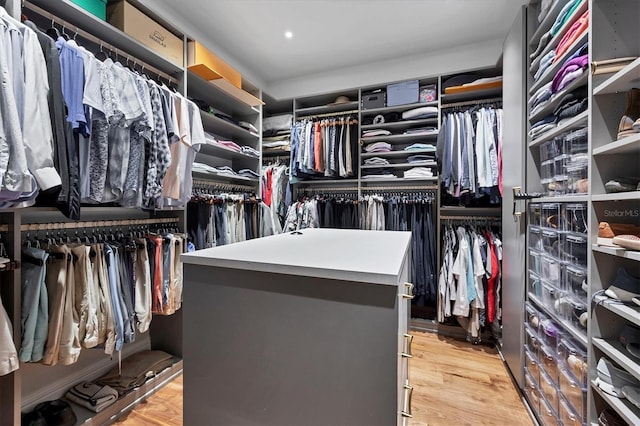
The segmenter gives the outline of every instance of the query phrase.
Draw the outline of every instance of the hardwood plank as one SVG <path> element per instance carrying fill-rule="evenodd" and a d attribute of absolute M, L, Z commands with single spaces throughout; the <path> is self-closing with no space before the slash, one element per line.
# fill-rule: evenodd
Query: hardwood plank
<path fill-rule="evenodd" d="M 412 347 L 414 356 L 410 362 L 410 382 L 413 387 L 413 417 L 409 422 L 410 426 L 439 425 L 499 425 L 528 426 L 533 424 L 521 400 L 520 396 L 496 350 L 490 346 L 476 345 L 435 334 L 413 331 L 414 337 Z M 136 426 L 152 425 L 163 426 L 182 426 L 183 378 L 180 376 L 114 424 Z"/>

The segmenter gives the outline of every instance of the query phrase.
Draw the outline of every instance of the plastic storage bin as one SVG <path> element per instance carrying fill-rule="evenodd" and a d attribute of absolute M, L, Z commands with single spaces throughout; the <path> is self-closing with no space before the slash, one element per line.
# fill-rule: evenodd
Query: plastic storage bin
<path fill-rule="evenodd" d="M 562 229 L 560 225 L 562 224 L 562 216 L 561 205 L 558 203 L 546 203 L 542 205 L 541 226 L 558 230 Z"/>
<path fill-rule="evenodd" d="M 543 249 L 542 242 L 542 229 L 537 226 L 528 226 L 528 235 L 529 241 L 528 245 L 530 249 L 541 250 Z"/>
<path fill-rule="evenodd" d="M 583 268 L 587 268 L 587 237 L 585 236 L 573 234 L 563 234 L 564 242 L 562 245 L 564 253 L 563 254 L 564 260 L 573 265 L 579 266 Z"/>
<path fill-rule="evenodd" d="M 541 345 L 538 352 L 538 360 L 540 368 L 545 372 L 550 380 L 557 386 L 558 384 L 558 360 L 556 356 L 556 346 L 550 347 L 545 345 Z"/>
<path fill-rule="evenodd" d="M 529 254 L 529 270 L 535 273 L 539 276 L 541 276 L 542 272 L 542 267 L 541 258 L 542 254 L 536 251 L 530 249 Z"/>
<path fill-rule="evenodd" d="M 566 298 L 566 303 L 564 304 L 566 307 L 564 313 L 567 320 L 574 325 L 575 328 L 582 331 L 586 334 L 588 318 L 587 306 L 584 302 L 571 298 Z"/>
<path fill-rule="evenodd" d="M 559 401 L 559 417 L 561 422 L 563 426 L 582 426 L 586 424 L 581 417 L 577 414 L 566 400 L 562 396 Z"/>
<path fill-rule="evenodd" d="M 586 302 L 587 298 L 588 279 L 587 270 L 568 264 L 563 265 L 564 285 L 565 290 L 577 300 Z"/>
<path fill-rule="evenodd" d="M 570 204 L 566 204 L 565 209 L 564 218 L 565 230 L 569 232 L 583 234 L 587 233 L 587 208 L 586 203 L 572 203 Z"/>
<path fill-rule="evenodd" d="M 553 257 L 545 255 L 541 255 L 540 260 L 542 272 L 542 278 L 546 281 L 556 286 L 561 286 L 561 265 L 560 261 Z"/>
<path fill-rule="evenodd" d="M 587 386 L 588 373 L 587 356 L 586 350 L 569 338 L 563 335 L 558 345 L 558 351 L 557 349 L 559 370 L 563 370 L 574 378 L 577 382 L 582 384 L 583 388 Z"/>
<path fill-rule="evenodd" d="M 558 186 L 554 189 L 558 195 L 567 193 L 569 176 L 568 173 L 568 168 L 567 166 L 570 160 L 569 156 L 563 154 L 559 156 L 554 159 L 554 181 Z"/>
<path fill-rule="evenodd" d="M 437 100 L 437 89 L 435 84 L 431 84 L 429 85 L 421 86 L 419 94 L 419 102 L 424 103 L 431 102 Z"/>
<path fill-rule="evenodd" d="M 540 370 L 537 358 L 533 353 L 525 349 L 525 367 L 528 372 L 534 380 L 538 381 L 540 374 Z"/>
<path fill-rule="evenodd" d="M 546 318 L 540 321 L 540 327 L 538 333 L 539 338 L 543 344 L 549 347 L 554 352 L 562 336 L 559 325 L 554 322 L 553 320 Z"/>
<path fill-rule="evenodd" d="M 555 230 L 546 228 L 542 228 L 542 250 L 547 254 L 556 258 L 560 258 L 559 256 L 560 254 L 561 234 Z"/>
<path fill-rule="evenodd" d="M 543 143 L 540 146 L 540 163 L 544 163 L 550 160 L 552 160 L 558 155 L 556 149 L 556 145 L 555 140 L 551 140 Z"/>
<path fill-rule="evenodd" d="M 529 206 L 529 225 L 534 226 L 540 226 L 541 224 L 541 204 L 539 203 L 530 203 Z"/>
<path fill-rule="evenodd" d="M 107 0 L 70 0 L 92 14 L 103 20 L 106 20 L 106 8 Z"/>
<path fill-rule="evenodd" d="M 554 412 L 558 413 L 559 399 L 559 393 L 557 385 L 549 378 L 545 372 L 541 370 L 540 374 L 540 378 L 539 385 L 541 393 L 554 411 Z"/>
<path fill-rule="evenodd" d="M 527 398 L 532 409 L 537 412 L 539 410 L 540 398 L 540 394 L 537 383 L 525 368 L 525 384 L 524 391 Z"/>
<path fill-rule="evenodd" d="M 525 320 L 527 325 L 533 330 L 537 333 L 539 329 L 541 321 L 545 319 L 545 317 L 539 310 L 534 307 L 528 302 L 525 305 Z"/>
<path fill-rule="evenodd" d="M 559 420 L 556 413 L 549 404 L 544 397 L 541 396 L 540 401 L 538 416 L 542 426 L 558 426 Z"/>
<path fill-rule="evenodd" d="M 525 347 L 533 353 L 537 353 L 541 345 L 541 344 L 536 331 L 531 328 L 528 324 L 525 324 Z"/>
<path fill-rule="evenodd" d="M 588 164 L 582 161 L 572 161 L 566 165 L 566 174 L 568 178 L 566 194 L 583 194 L 588 192 Z"/>
<path fill-rule="evenodd" d="M 541 180 L 546 180 L 550 181 L 554 179 L 554 167 L 555 163 L 553 159 L 552 159 L 541 162 L 540 169 L 540 176 Z"/>
<path fill-rule="evenodd" d="M 527 292 L 535 296 L 539 299 L 543 298 L 542 297 L 542 281 L 540 277 L 536 274 L 530 271 L 529 276 L 527 287 Z"/>
<path fill-rule="evenodd" d="M 580 415 L 582 418 L 586 418 L 586 404 L 587 388 L 582 386 L 567 370 L 561 368 L 559 372 L 559 388 L 560 392 L 578 415 Z"/>
<path fill-rule="evenodd" d="M 557 287 L 552 284 L 542 281 L 542 302 L 549 311 L 552 312 L 558 313 L 558 306 L 556 302 L 562 297 L 563 293 Z"/>

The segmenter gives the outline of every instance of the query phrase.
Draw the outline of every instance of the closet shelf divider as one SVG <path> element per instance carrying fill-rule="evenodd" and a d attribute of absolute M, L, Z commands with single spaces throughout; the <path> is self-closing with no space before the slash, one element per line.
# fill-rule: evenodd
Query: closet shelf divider
<path fill-rule="evenodd" d="M 640 200 L 640 193 L 639 189 L 634 191 L 622 192 L 617 193 L 597 194 L 592 195 L 592 201 L 596 202 L 607 201 L 619 201 L 636 200 Z"/>
<path fill-rule="evenodd" d="M 615 256 L 640 262 L 640 252 L 637 251 L 627 250 L 621 247 L 617 247 L 601 246 L 593 243 L 592 247 L 592 251 L 609 255 Z"/>
<path fill-rule="evenodd" d="M 608 310 L 623 318 L 639 327 L 640 325 L 640 307 L 636 307 L 620 303 L 608 298 L 608 297 L 602 295 L 596 296 L 595 300 L 596 306 L 598 306 Z"/>
<path fill-rule="evenodd" d="M 605 354 L 637 379 L 640 381 L 640 365 L 631 358 L 626 355 L 627 352 L 620 343 L 606 340 L 601 338 L 592 338 L 593 345 Z"/>
<path fill-rule="evenodd" d="M 637 155 L 640 154 L 640 133 L 636 133 L 621 139 L 610 142 L 603 146 L 593 149 L 593 155 L 602 155 L 625 154 L 633 154 Z"/>

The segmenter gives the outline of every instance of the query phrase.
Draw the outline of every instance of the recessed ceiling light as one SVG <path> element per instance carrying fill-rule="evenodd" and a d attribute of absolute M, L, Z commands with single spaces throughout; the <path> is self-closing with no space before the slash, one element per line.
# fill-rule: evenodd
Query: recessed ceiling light
<path fill-rule="evenodd" d="M 285 34 L 284 34 L 287 39 L 291 39 L 293 37 L 293 33 L 290 31 L 286 31 Z"/>

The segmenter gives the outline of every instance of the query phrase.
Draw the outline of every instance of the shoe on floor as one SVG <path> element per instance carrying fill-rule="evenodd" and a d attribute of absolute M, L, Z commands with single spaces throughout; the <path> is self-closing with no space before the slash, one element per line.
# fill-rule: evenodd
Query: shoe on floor
<path fill-rule="evenodd" d="M 605 294 L 609 297 L 620 301 L 629 303 L 634 298 L 640 298 L 640 279 L 629 274 L 625 268 L 620 267 L 617 272 L 616 278 L 610 287 L 605 290 Z"/>
<path fill-rule="evenodd" d="M 604 186 L 607 193 L 613 193 L 635 191 L 640 183 L 640 179 L 636 177 L 616 177 L 606 182 Z"/>
<path fill-rule="evenodd" d="M 640 387 L 625 386 L 621 388 L 621 392 L 630 402 L 638 408 L 640 409 Z"/>
<path fill-rule="evenodd" d="M 627 423 L 614 411 L 606 407 L 600 414 L 598 418 L 598 426 L 627 426 Z"/>
<path fill-rule="evenodd" d="M 640 227 L 632 224 L 601 222 L 600 221 L 597 240 L 597 245 L 611 246 L 615 246 L 613 243 L 613 238 L 619 235 L 635 235 L 640 236 Z"/>
<path fill-rule="evenodd" d="M 613 244 L 624 248 L 629 250 L 640 251 L 640 236 L 628 234 L 624 234 L 622 235 L 618 235 L 613 238 L 612 241 Z"/>
<path fill-rule="evenodd" d="M 630 355 L 631 355 L 637 359 L 640 359 L 640 328 L 632 325 L 627 324 L 623 328 L 621 333 L 619 337 L 620 342 Z"/>
<path fill-rule="evenodd" d="M 633 376 L 624 370 L 616 367 L 608 360 L 604 358 L 600 358 L 597 365 L 597 382 L 599 387 L 607 394 L 621 398 L 625 397 L 621 390 L 624 386 L 636 387 L 640 386 L 640 382 Z"/>

